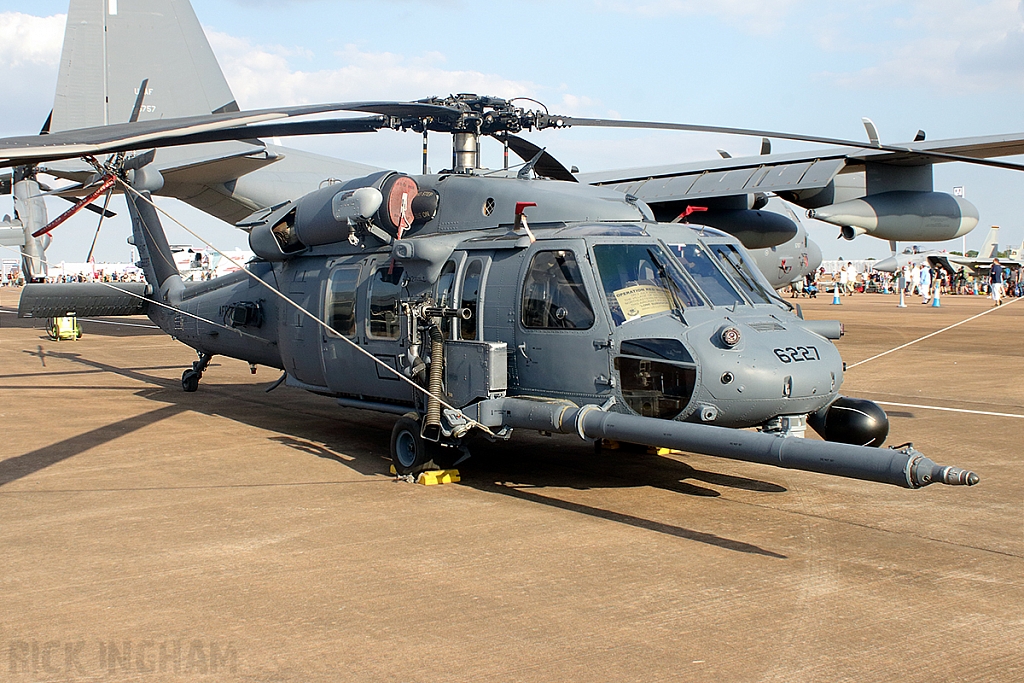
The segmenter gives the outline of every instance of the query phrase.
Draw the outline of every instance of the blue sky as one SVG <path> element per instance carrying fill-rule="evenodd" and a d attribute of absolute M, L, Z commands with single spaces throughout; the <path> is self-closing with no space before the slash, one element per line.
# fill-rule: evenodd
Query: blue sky
<path fill-rule="evenodd" d="M 974 2 L 964 1 L 824 3 L 799 0 L 681 0 L 485 3 L 456 0 L 277 0 L 195 0 L 195 8 L 242 108 L 351 99 L 409 99 L 466 91 L 505 97 L 527 95 L 544 101 L 553 111 L 584 116 L 637 118 L 760 128 L 865 140 L 861 116 L 873 118 L 885 142 L 907 141 L 921 127 L 931 139 L 1023 131 L 1024 123 L 1024 10 L 1018 1 Z M 0 136 L 36 132 L 51 107 L 66 1 L 8 0 L 0 13 L 0 76 L 6 95 L 0 102 Z M 531 137 L 565 163 L 585 171 L 716 158 L 719 147 L 737 156 L 757 153 L 758 140 L 704 135 L 571 130 L 538 133 Z M 962 184 L 981 213 L 981 226 L 967 237 L 968 248 L 979 246 L 990 224 L 1002 225 L 1001 244 L 1024 241 L 1024 174 L 957 164 L 936 166 L 935 188 L 945 191 Z M 290 144 L 376 165 L 416 172 L 419 163 L 417 135 L 380 134 L 320 140 L 292 140 Z M 837 241 L 835 227 L 805 221 L 827 257 L 885 257 L 888 243 L 862 237 L 851 243 Z M 90 216 L 69 224 L 51 248 L 51 260 L 82 260 L 94 227 Z M 225 248 L 244 245 L 244 235 L 178 204 L 167 206 Z M 124 260 L 127 225 L 120 216 L 103 229 L 99 259 Z M 484 163 L 500 164 L 498 146 L 484 150 Z M 810 147 L 776 141 L 776 152 Z M 0 213 L 10 212 L 9 199 L 2 198 Z"/>

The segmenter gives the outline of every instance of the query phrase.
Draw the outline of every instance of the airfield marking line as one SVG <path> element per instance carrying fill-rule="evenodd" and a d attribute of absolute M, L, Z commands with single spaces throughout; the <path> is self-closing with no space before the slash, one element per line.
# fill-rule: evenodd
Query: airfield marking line
<path fill-rule="evenodd" d="M 892 406 L 934 410 L 941 411 L 955 412 L 969 414 L 1015 418 L 1024 419 L 1024 415 L 1018 414 L 974 410 L 935 406 L 899 403 L 884 401 L 875 401 L 875 403 Z"/>
<path fill-rule="evenodd" d="M 954 328 L 1000 309 L 1002 306 L 993 307 L 973 316 L 921 337 L 884 352 L 849 365 L 847 366 L 846 371 L 863 364 L 907 347 Z M 1006 306 L 1016 303 L 1021 298 L 1016 298 L 1007 301 Z"/>

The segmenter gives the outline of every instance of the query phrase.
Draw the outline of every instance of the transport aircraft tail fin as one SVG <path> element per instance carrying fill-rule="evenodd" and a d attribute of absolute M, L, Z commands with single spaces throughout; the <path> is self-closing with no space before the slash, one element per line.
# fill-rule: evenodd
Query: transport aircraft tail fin
<path fill-rule="evenodd" d="M 185 116 L 239 110 L 237 105 L 189 0 L 71 0 L 69 8 L 53 110 L 49 122 L 49 130 L 54 131 L 127 122 L 132 112 L 141 82 L 149 80 L 139 120 Z"/>
<path fill-rule="evenodd" d="M 998 247 L 998 238 L 999 226 L 992 226 L 989 231 L 983 244 L 978 254 L 978 259 L 992 259 L 997 257 Z"/>

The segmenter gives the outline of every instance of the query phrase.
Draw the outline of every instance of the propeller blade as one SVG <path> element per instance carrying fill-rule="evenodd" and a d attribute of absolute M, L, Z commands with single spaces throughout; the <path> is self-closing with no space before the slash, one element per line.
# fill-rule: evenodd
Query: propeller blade
<path fill-rule="evenodd" d="M 760 155 L 764 156 L 771 154 L 771 140 L 763 137 L 761 143 Z"/>
<path fill-rule="evenodd" d="M 550 154 L 533 143 L 514 135 L 508 134 L 494 136 L 500 141 L 507 144 L 509 149 L 526 162 L 537 159 L 533 167 L 534 172 L 539 176 L 552 179 L 573 182 L 578 182 L 574 175 Z"/>
<path fill-rule="evenodd" d="M 129 121 L 130 123 L 138 121 L 145 95 L 148 82 L 148 77 L 141 82 Z"/>
<path fill-rule="evenodd" d="M 537 123 L 537 129 L 569 127 L 573 126 L 638 129 L 669 130 L 712 133 L 771 138 L 823 144 L 894 153 L 915 155 L 920 157 L 954 161 L 1019 171 L 1024 171 L 1024 165 L 1012 163 L 900 146 L 883 144 L 875 145 L 868 143 L 837 138 L 752 129 L 705 125 L 661 122 L 601 119 L 551 116 Z"/>
<path fill-rule="evenodd" d="M 136 155 L 121 162 L 121 170 L 137 170 L 153 162 L 156 154 L 155 149 L 151 149 Z"/>

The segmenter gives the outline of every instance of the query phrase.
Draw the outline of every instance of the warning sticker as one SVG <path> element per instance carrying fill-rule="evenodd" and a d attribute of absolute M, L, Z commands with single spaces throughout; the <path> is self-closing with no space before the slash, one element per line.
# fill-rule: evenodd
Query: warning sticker
<path fill-rule="evenodd" d="M 629 321 L 644 316 L 671 310 L 671 302 L 668 291 L 661 287 L 652 285 L 637 285 L 614 291 L 614 295 L 626 320 Z"/>

